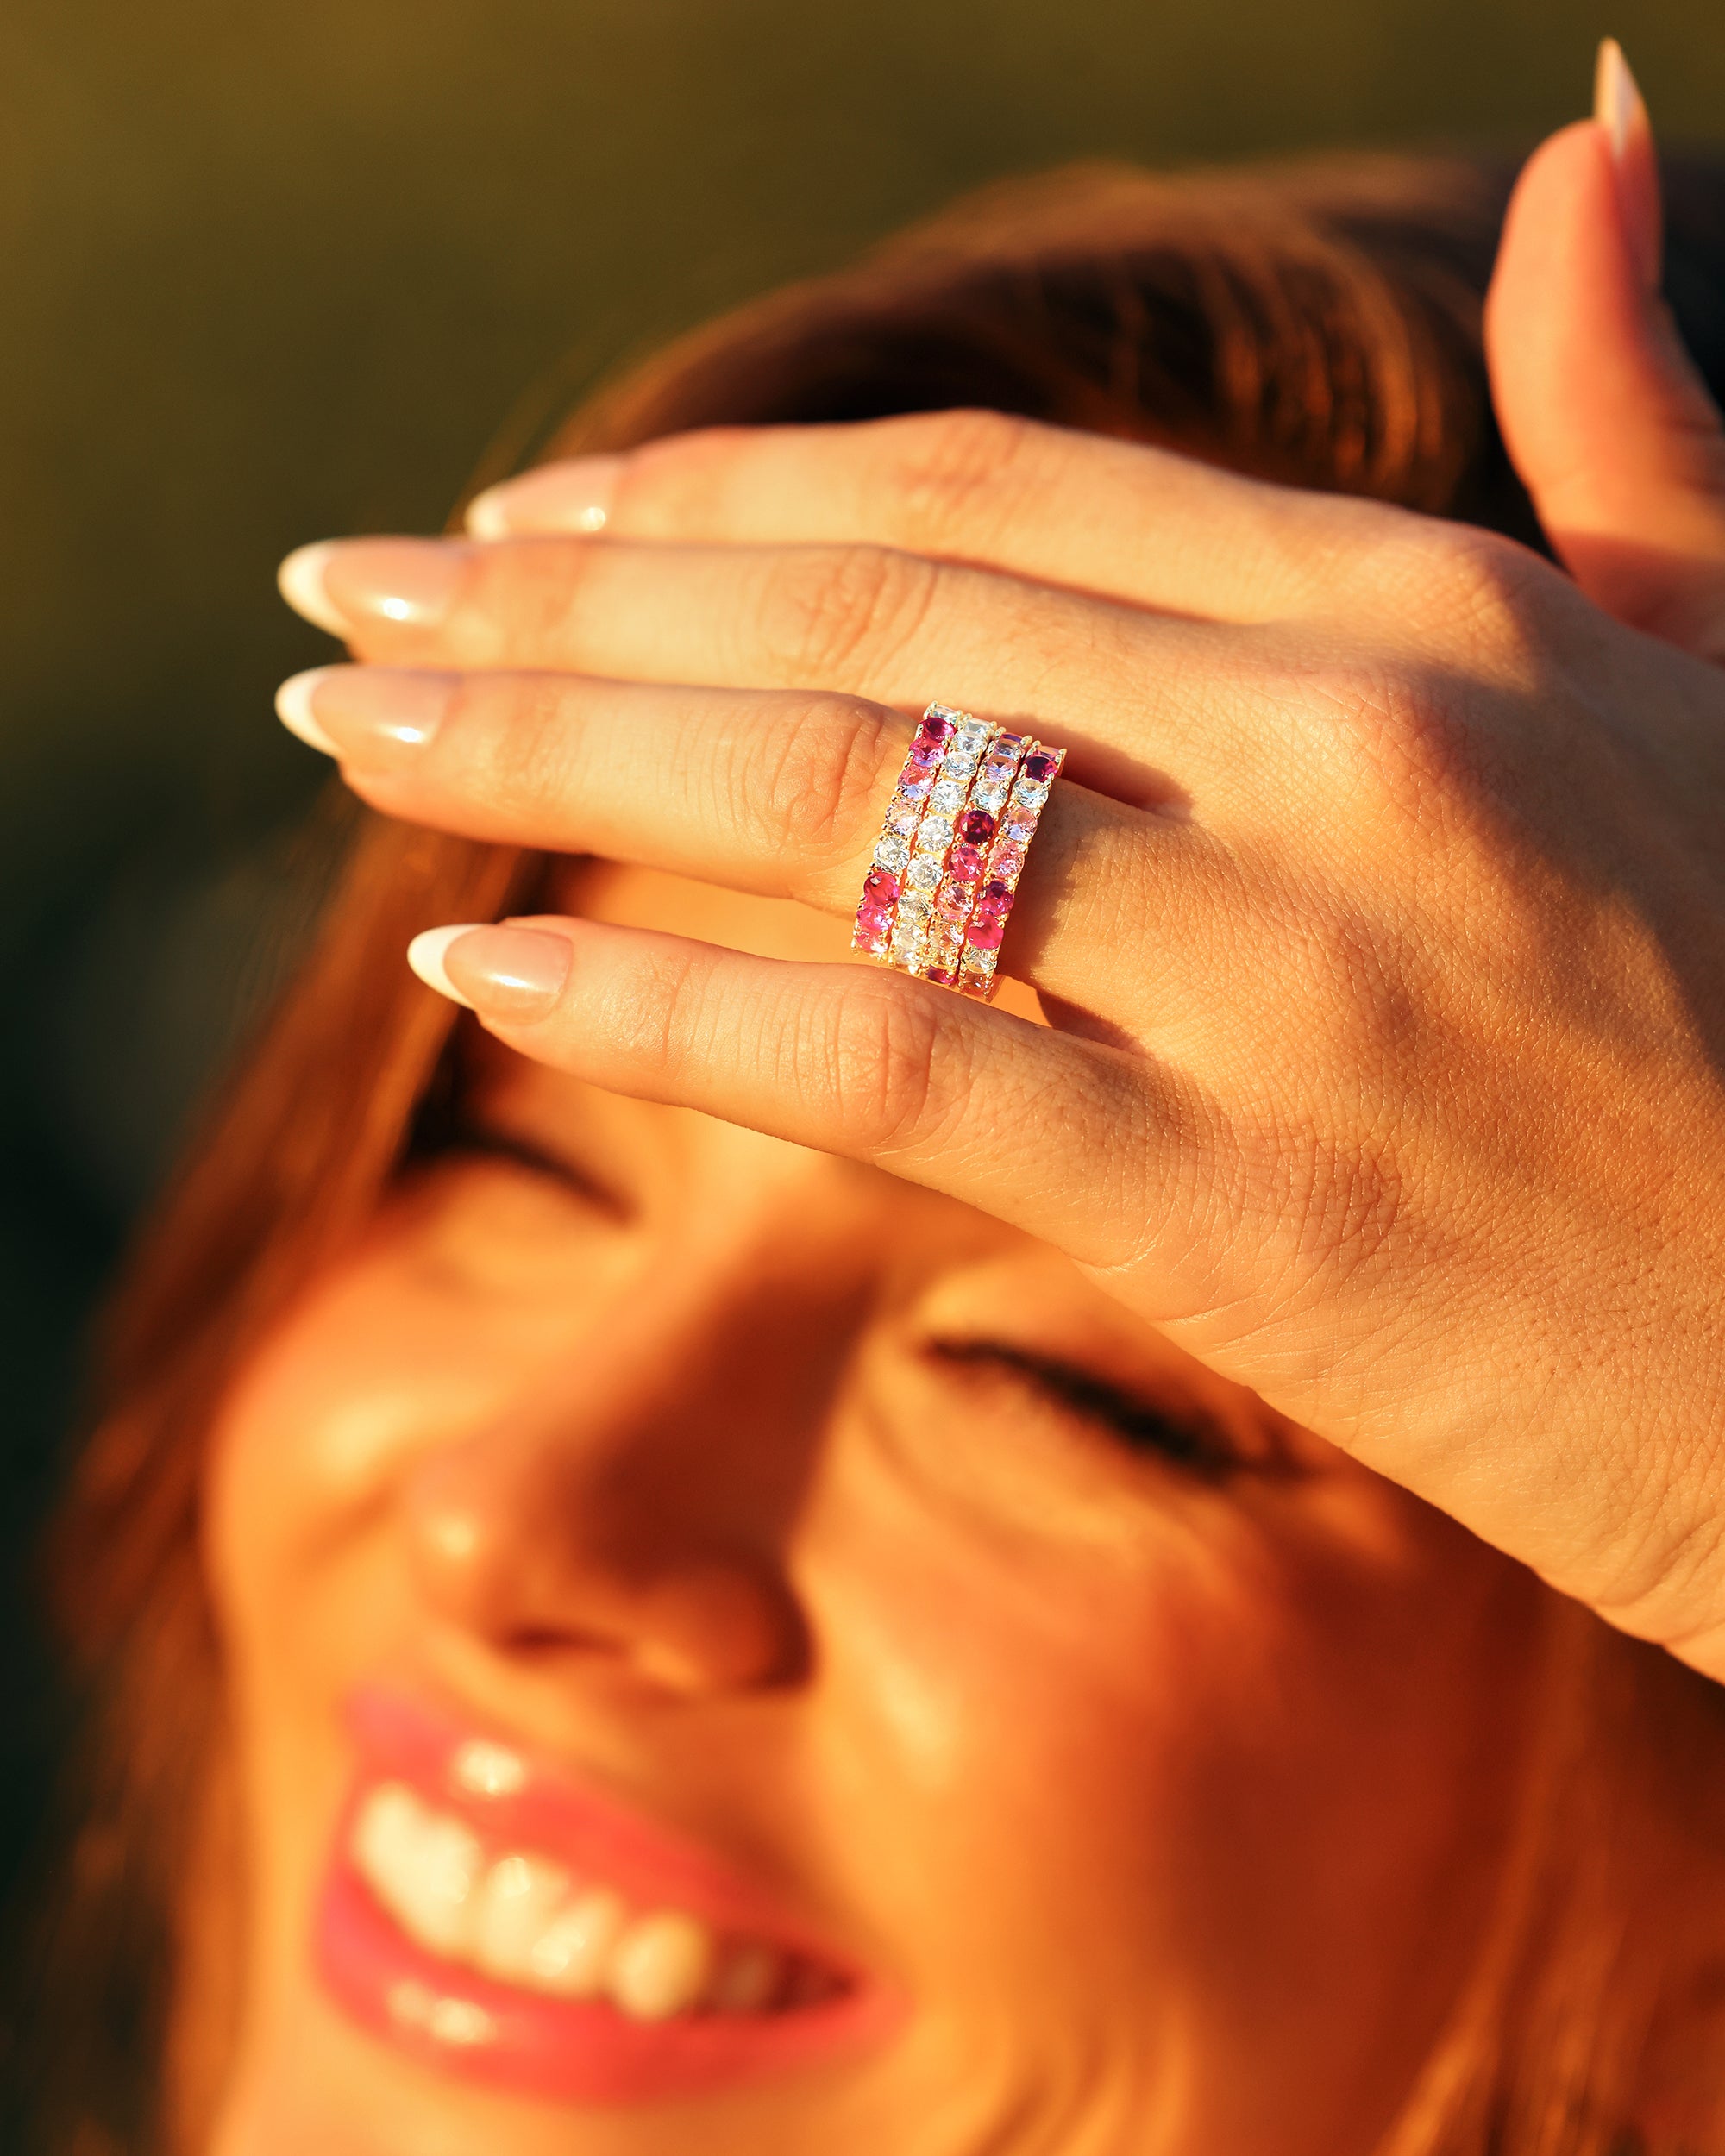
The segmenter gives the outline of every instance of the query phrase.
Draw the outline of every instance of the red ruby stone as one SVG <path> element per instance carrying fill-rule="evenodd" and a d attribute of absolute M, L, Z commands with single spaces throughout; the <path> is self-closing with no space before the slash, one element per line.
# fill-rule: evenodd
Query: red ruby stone
<path fill-rule="evenodd" d="M 972 920 L 966 931 L 966 943 L 973 948 L 980 950 L 997 950 L 1001 943 L 1005 924 L 1001 919 L 980 917 Z"/>
<path fill-rule="evenodd" d="M 1057 767 L 1055 756 L 1047 751 L 1036 750 L 1026 756 L 1022 767 L 1023 774 L 1038 783 L 1045 783 L 1052 778 Z"/>
<path fill-rule="evenodd" d="M 985 885 L 980 896 L 982 904 L 995 908 L 1002 902 L 1009 906 L 1013 896 L 1012 887 L 997 877 L 994 877 Z"/>
<path fill-rule="evenodd" d="M 960 818 L 956 828 L 959 837 L 975 846 L 986 846 L 994 837 L 997 828 L 996 818 L 982 809 L 972 809 L 966 812 Z"/>
<path fill-rule="evenodd" d="M 925 978 L 932 983 L 945 987 L 951 986 L 956 979 L 954 972 L 947 968 L 939 967 L 928 967 L 925 972 Z"/>
<path fill-rule="evenodd" d="M 960 843 L 953 847 L 946 862 L 947 874 L 955 881 L 966 883 L 974 882 L 982 875 L 984 858 L 974 844 Z"/>
<path fill-rule="evenodd" d="M 891 905 L 899 896 L 900 887 L 899 879 L 893 872 L 877 866 L 866 875 L 863 887 L 864 901 L 884 906 Z"/>
<path fill-rule="evenodd" d="M 921 736 L 932 743 L 944 743 L 957 731 L 955 722 L 943 717 L 931 714 L 924 717 L 920 723 L 919 730 Z"/>

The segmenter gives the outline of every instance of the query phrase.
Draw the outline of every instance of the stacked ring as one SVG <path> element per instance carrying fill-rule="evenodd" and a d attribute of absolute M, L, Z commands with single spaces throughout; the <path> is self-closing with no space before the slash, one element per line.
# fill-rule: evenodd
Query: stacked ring
<path fill-rule="evenodd" d="M 1054 780 L 1063 767 L 1066 752 L 1032 740 L 1025 745 L 1017 762 L 1009 799 L 1001 815 L 984 871 L 975 885 L 975 899 L 963 931 L 963 949 L 957 984 L 961 992 L 987 1002 L 993 995 L 999 948 L 1013 906 L 1025 859 Z"/>
<path fill-rule="evenodd" d="M 1013 900 L 1025 853 L 1064 754 L 938 703 L 925 711 L 888 809 L 856 913 L 852 947 L 878 960 L 985 1000 L 991 997 L 1000 934 Z"/>

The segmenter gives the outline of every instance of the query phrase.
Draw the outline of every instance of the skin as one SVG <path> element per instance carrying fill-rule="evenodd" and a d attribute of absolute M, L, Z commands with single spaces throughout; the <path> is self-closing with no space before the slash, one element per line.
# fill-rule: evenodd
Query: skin
<path fill-rule="evenodd" d="M 1013 914 L 1002 967 L 1040 992 L 1051 1029 L 912 982 L 567 918 L 472 933 L 448 946 L 447 982 L 511 1046 L 595 1085 L 690 1107 L 880 1167 L 1042 1238 L 1201 1363 L 1416 1491 L 1621 1626 L 1725 1676 L 1725 437 L 1652 289 L 1659 207 L 1646 115 L 1620 82 L 1614 123 L 1566 129 L 1533 160 L 1512 208 L 1489 313 L 1494 385 L 1507 438 L 1571 575 L 1501 539 L 1368 504 L 1273 488 L 1145 449 L 982 414 L 693 436 L 534 476 L 486 499 L 481 542 L 354 541 L 297 563 L 291 587 L 368 663 L 306 684 L 310 728 L 368 800 L 437 826 L 621 858 L 842 913 L 853 904 L 916 709 L 932 690 L 1070 746 Z"/>
<path fill-rule="evenodd" d="M 240 2048 L 214 2145 L 220 2156 L 618 2156 L 676 2147 L 751 2156 L 956 2156 L 1059 2149 L 1064 2156 L 1364 2156 L 1396 2113 L 1488 1930 L 1507 1785 L 1521 1762 L 1543 1591 L 1518 1567 L 1153 1335 L 1049 1247 L 904 1180 L 685 1109 L 621 1099 L 480 1040 L 469 1069 L 473 1121 L 542 1151 L 538 1166 L 458 1149 L 411 1174 L 363 1243 L 291 1313 L 235 1387 L 213 1447 L 208 1561 L 230 1674 L 252 1889 Z M 432 1689 L 775 1884 L 822 1934 L 909 1994 L 909 2022 L 878 2053 L 674 2109 L 555 2109 L 451 2083 L 357 2034 L 319 1993 L 305 1958 L 307 1916 L 349 1768 L 337 1718 L 347 1689 L 375 1677 Z M 589 924 L 724 939 L 787 962 L 842 956 L 844 929 L 784 901 L 731 897 L 651 871 L 593 869 L 570 894 Z M 1200 1472 L 1013 1367 L 1012 1350 L 1068 1363 L 1211 1444 L 1231 1463 Z"/>

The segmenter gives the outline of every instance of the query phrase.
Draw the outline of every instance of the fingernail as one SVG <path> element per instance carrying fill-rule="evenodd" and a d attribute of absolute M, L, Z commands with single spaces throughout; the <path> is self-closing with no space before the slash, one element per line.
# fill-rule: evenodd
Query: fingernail
<path fill-rule="evenodd" d="M 417 628 L 435 628 L 445 616 L 466 574 L 465 550 L 445 542 L 389 538 L 318 542 L 296 550 L 282 563 L 278 580 L 282 594 L 298 613 L 334 635 L 345 635 L 359 626 L 383 620 Z"/>
<path fill-rule="evenodd" d="M 275 711 L 282 724 L 303 742 L 326 755 L 336 756 L 340 752 L 336 743 L 323 729 L 315 715 L 314 700 L 317 688 L 334 669 L 317 668 L 299 673 L 280 684 L 275 694 Z"/>
<path fill-rule="evenodd" d="M 585 456 L 543 467 L 484 491 L 467 506 L 467 528 L 472 536 L 486 542 L 518 535 L 565 532 L 595 533 L 605 530 L 625 459 L 618 454 Z"/>
<path fill-rule="evenodd" d="M 368 752 L 423 746 L 434 737 L 455 694 L 458 677 L 445 672 L 358 666 L 312 669 L 292 677 L 277 691 L 276 709 L 283 723 L 303 740 L 325 754 L 364 761 Z"/>
<path fill-rule="evenodd" d="M 455 1002 L 486 1016 L 530 1024 L 549 1014 L 567 983 L 573 953 L 567 937 L 506 925 L 461 924 L 425 931 L 413 939 L 406 953 L 411 968 L 428 986 Z"/>
<path fill-rule="evenodd" d="M 1607 37 L 1599 47 L 1596 70 L 1594 116 L 1609 142 L 1626 236 L 1643 288 L 1655 291 L 1661 279 L 1662 224 L 1659 181 L 1650 121 L 1640 89 L 1617 40 Z"/>

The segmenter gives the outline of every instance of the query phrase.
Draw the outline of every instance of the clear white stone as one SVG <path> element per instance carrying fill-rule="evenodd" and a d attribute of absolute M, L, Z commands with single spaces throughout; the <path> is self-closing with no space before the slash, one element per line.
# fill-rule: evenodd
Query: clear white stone
<path fill-rule="evenodd" d="M 895 873 L 901 871 L 909 856 L 908 842 L 901 836 L 888 834 L 878 841 L 874 857 L 876 862 Z"/>
<path fill-rule="evenodd" d="M 934 786 L 930 799 L 930 805 L 934 811 L 950 815 L 963 806 L 965 796 L 963 786 L 956 780 L 944 779 Z"/>
<path fill-rule="evenodd" d="M 938 856 L 919 855 L 911 863 L 906 873 L 909 884 L 914 888 L 932 890 L 938 886 L 941 879 L 942 867 Z"/>
<path fill-rule="evenodd" d="M 992 814 L 998 814 L 1007 799 L 1007 790 L 1003 783 L 979 780 L 972 789 L 970 798 L 972 804 L 987 811 Z"/>
<path fill-rule="evenodd" d="M 1029 808 L 1038 809 L 1045 803 L 1050 790 L 1046 784 L 1026 779 L 1020 779 L 1014 788 L 1015 798 Z"/>
<path fill-rule="evenodd" d="M 894 803 L 888 812 L 886 820 L 888 831 L 907 837 L 916 830 L 920 812 L 915 803 Z"/>
<path fill-rule="evenodd" d="M 916 848 L 919 852 L 944 852 L 951 841 L 953 831 L 952 819 L 946 815 L 932 813 L 924 817 L 916 837 Z"/>
<path fill-rule="evenodd" d="M 942 770 L 944 775 L 968 782 L 976 768 L 978 758 L 974 750 L 961 744 L 956 744 L 948 749 L 943 761 Z"/>
<path fill-rule="evenodd" d="M 681 1912 L 660 1912 L 643 1917 L 631 1924 L 613 1951 L 606 1990 L 615 2004 L 630 2018 L 644 2021 L 663 2020 L 693 2007 L 707 1987 L 714 1961 L 715 1942 L 707 1927 Z"/>
<path fill-rule="evenodd" d="M 628 1921 L 628 1911 L 621 1897 L 609 1890 L 594 1889 L 580 1896 L 547 1925 L 531 1949 L 528 1975 L 536 1986 L 561 1997 L 595 1998 L 605 1988 L 612 1952 Z"/>
<path fill-rule="evenodd" d="M 533 1949 L 566 1899 L 571 1882 L 567 1871 L 546 1858 L 513 1852 L 496 1861 L 486 1873 L 478 1894 L 473 1922 L 472 1958 L 480 1968 L 505 1980 L 521 1981 L 531 1974 Z"/>

